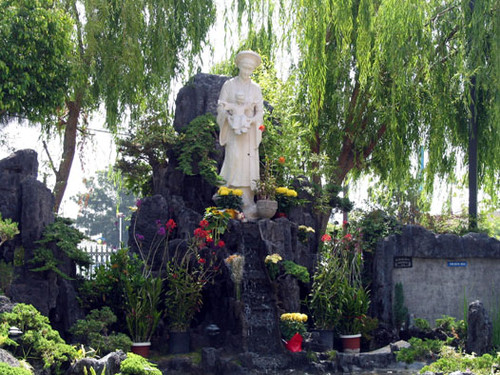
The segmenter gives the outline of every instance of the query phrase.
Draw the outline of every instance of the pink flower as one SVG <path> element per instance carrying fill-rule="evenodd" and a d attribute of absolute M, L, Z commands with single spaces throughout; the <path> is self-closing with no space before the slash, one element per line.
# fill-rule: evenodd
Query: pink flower
<path fill-rule="evenodd" d="M 329 234 L 325 234 L 321 237 L 321 241 L 324 242 L 331 241 L 332 239 L 332 238 Z"/>
<path fill-rule="evenodd" d="M 157 234 L 161 236 L 164 236 L 166 233 L 166 231 L 164 227 L 159 227 L 157 231 Z"/>

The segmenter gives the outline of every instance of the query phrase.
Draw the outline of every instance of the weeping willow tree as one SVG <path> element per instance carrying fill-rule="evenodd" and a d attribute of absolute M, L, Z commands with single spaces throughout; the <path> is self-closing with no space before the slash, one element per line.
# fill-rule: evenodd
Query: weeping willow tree
<path fill-rule="evenodd" d="M 388 187 L 404 189 L 415 171 L 415 163 L 422 147 L 428 158 L 420 177 L 430 193 L 435 177 L 454 178 L 454 167 L 467 162 L 471 92 L 470 77 L 475 76 L 477 105 L 475 116 L 478 121 L 478 175 L 480 186 L 494 198 L 499 187 L 500 153 L 499 53 L 498 30 L 499 14 L 498 3 L 492 0 L 477 0 L 473 14 L 468 1 L 456 0 L 435 1 L 419 0 L 404 1 L 392 0 L 292 0 L 281 3 L 279 10 L 270 6 L 271 1 L 238 1 L 238 11 L 241 16 L 252 13 L 248 20 L 267 19 L 270 9 L 281 22 L 272 23 L 273 31 L 282 36 L 281 45 L 275 44 L 275 49 L 298 45 L 298 63 L 293 76 L 295 80 L 295 106 L 289 109 L 291 122 L 301 131 L 302 146 L 296 155 L 311 161 L 306 167 L 318 184 L 325 179 L 339 185 L 349 178 L 356 178 L 363 172 L 376 174 Z"/>
<path fill-rule="evenodd" d="M 153 0 L 40 0 L 45 8 L 61 9 L 74 26 L 72 57 L 67 58 L 72 74 L 66 83 L 65 104 L 58 109 L 54 106 L 43 113 L 47 114 L 42 128 L 47 135 L 56 131 L 63 136 L 63 152 L 58 166 L 51 160 L 50 164 L 56 176 L 54 191 L 56 213 L 63 198 L 77 146 L 78 137 L 87 135 L 87 116 L 102 105 L 106 113 L 106 127 L 114 133 L 126 113 L 132 121 L 146 115 L 166 119 L 168 115 L 168 101 L 173 80 L 194 65 L 195 59 L 205 43 L 208 30 L 215 20 L 215 8 L 211 1 L 188 0 L 184 1 L 170 0 L 157 1 Z M 9 3 L 24 4 L 24 0 L 2 0 L 2 5 Z M 13 44 L 8 46 L 10 53 L 15 53 L 17 47 Z M 43 35 L 46 40 L 50 40 L 50 32 Z"/>

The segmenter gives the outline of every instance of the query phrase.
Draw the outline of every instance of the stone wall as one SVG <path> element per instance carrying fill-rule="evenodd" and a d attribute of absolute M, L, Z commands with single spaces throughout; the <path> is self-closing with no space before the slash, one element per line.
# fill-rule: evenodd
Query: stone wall
<path fill-rule="evenodd" d="M 405 226 L 400 234 L 391 236 L 378 243 L 373 266 L 374 276 L 372 292 L 372 314 L 384 323 L 393 323 L 394 287 L 397 283 L 402 283 L 406 307 L 408 308 L 410 316 L 426 319 L 432 324 L 444 314 L 460 319 L 464 319 L 464 311 L 470 302 L 480 299 L 489 312 L 500 302 L 500 292 L 497 287 L 500 283 L 500 241 L 482 234 L 470 233 L 463 236 L 448 234 L 437 235 L 418 226 Z"/>

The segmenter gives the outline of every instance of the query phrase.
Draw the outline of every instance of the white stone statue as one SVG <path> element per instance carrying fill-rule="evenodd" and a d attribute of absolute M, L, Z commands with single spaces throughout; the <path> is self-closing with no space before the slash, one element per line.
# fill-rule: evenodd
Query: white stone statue
<path fill-rule="evenodd" d="M 259 180 L 259 147 L 262 137 L 262 130 L 258 128 L 263 124 L 263 100 L 260 87 L 249 78 L 256 67 L 260 66 L 261 60 L 259 55 L 252 51 L 243 51 L 237 54 L 235 62 L 239 69 L 239 75 L 225 82 L 221 90 L 218 103 L 218 113 L 217 120 L 220 130 L 219 140 L 221 145 L 225 147 L 225 155 L 223 165 L 219 175 L 225 180 L 228 187 L 242 190 L 243 212 L 248 219 L 256 219 L 254 197 L 255 181 Z"/>

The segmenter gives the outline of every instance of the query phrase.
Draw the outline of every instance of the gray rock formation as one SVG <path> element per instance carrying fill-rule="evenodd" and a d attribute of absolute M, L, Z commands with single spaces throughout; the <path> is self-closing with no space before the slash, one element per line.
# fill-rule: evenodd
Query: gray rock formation
<path fill-rule="evenodd" d="M 6 363 L 12 367 L 19 367 L 20 365 L 19 361 L 9 352 L 5 350 L 0 348 L 0 362 L 2 362 Z"/>
<path fill-rule="evenodd" d="M 479 356 L 490 352 L 492 348 L 492 336 L 493 334 L 492 323 L 485 308 L 484 307 L 482 302 L 478 301 L 475 301 L 469 304 L 467 322 L 467 332 L 466 351 L 469 353 L 475 353 Z"/>
<path fill-rule="evenodd" d="M 79 360 L 75 363 L 66 371 L 65 375 L 81 375 L 90 374 L 90 369 L 93 368 L 96 374 L 102 375 L 112 375 L 116 374 L 120 372 L 120 365 L 122 361 L 126 359 L 126 355 L 123 351 L 119 350 L 108 354 L 104 357 L 99 359 L 93 358 L 84 358 Z"/>
<path fill-rule="evenodd" d="M 46 226 L 54 222 L 54 215 L 53 211 L 54 199 L 50 190 L 43 184 L 37 180 L 38 161 L 36 152 L 32 150 L 21 150 L 0 161 L 0 211 L 4 218 L 9 218 L 18 223 L 20 234 L 4 244 L 0 250 L 0 258 L 9 263 L 13 263 L 15 257 L 14 279 L 10 287 L 9 294 L 13 302 L 20 302 L 34 305 L 43 314 L 49 317 L 54 327 L 63 332 L 69 328 L 82 314 L 78 306 L 73 285 L 55 274 L 50 272 L 33 272 L 28 269 L 37 241 L 41 239 L 43 231 Z M 75 265 L 68 261 L 63 262 L 64 272 L 70 275 L 74 274 Z M 63 255 L 58 253 L 55 247 L 56 257 L 64 260 Z"/>

